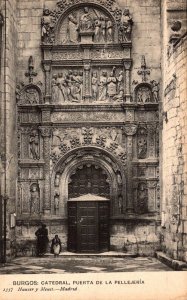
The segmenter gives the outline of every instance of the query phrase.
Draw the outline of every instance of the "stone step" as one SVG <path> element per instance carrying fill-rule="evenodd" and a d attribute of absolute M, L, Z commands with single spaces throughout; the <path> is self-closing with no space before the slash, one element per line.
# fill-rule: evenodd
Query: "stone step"
<path fill-rule="evenodd" d="M 92 257 L 115 257 L 119 258 L 126 257 L 136 257 L 138 256 L 137 253 L 129 253 L 131 252 L 125 253 L 121 252 L 109 251 L 110 252 L 96 253 L 81 253 L 65 252 L 61 252 L 59 255 L 59 257 Z M 47 253 L 43 256 L 46 257 L 53 257 L 54 255 L 55 254 Z"/>

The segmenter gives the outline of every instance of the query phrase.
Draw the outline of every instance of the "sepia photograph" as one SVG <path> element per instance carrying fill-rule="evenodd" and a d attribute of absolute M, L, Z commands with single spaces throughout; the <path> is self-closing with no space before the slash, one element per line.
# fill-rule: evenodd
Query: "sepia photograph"
<path fill-rule="evenodd" d="M 120 299 L 135 300 L 187 300 L 187 91 L 187 0 L 0 0 L 0 296 L 2 300 L 29 299 L 98 300 Z"/>

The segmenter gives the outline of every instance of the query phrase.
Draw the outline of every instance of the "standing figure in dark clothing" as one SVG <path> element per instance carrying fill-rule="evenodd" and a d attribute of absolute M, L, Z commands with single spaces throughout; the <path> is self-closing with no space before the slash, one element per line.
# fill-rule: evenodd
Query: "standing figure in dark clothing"
<path fill-rule="evenodd" d="M 60 254 L 61 250 L 61 241 L 58 236 L 59 235 L 55 235 L 55 236 L 52 240 L 51 249 L 51 253 L 55 254 L 54 255 L 54 257 L 56 257 Z"/>
<path fill-rule="evenodd" d="M 42 224 L 40 228 L 35 232 L 35 234 L 37 238 L 37 256 L 42 256 L 46 251 L 49 240 L 48 237 L 48 229 L 47 229 L 45 224 Z"/>

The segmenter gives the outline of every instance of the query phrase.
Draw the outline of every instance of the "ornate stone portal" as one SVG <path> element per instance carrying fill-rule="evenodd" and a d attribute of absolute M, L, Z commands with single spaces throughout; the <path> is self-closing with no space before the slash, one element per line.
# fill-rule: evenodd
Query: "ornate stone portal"
<path fill-rule="evenodd" d="M 18 181 L 19 191 L 18 196 L 19 218 L 22 223 L 25 219 L 37 222 L 44 218 L 47 224 L 60 226 L 66 222 L 67 216 L 67 206 L 71 185 L 72 176 L 76 176 L 82 168 L 88 173 L 92 170 L 96 177 L 95 181 L 83 179 L 85 186 L 90 187 L 85 191 L 90 191 L 101 196 L 102 192 L 98 187 L 99 183 L 98 174 L 103 174 L 109 188 L 107 195 L 110 199 L 110 217 L 114 226 L 119 222 L 123 223 L 129 218 L 136 221 L 137 215 L 143 220 L 156 219 L 158 211 L 158 193 L 157 185 L 151 184 L 158 181 L 156 172 L 158 165 L 157 110 L 158 112 L 159 91 L 158 84 L 154 79 L 148 83 L 146 78 L 151 72 L 145 72 L 146 66 L 144 57 L 141 70 L 142 82 L 136 84 L 135 89 L 131 83 L 131 72 L 133 57 L 131 57 L 131 32 L 133 28 L 132 16 L 127 8 L 123 12 L 114 1 L 96 1 L 59 1 L 56 8 L 52 11 L 45 8 L 42 19 L 41 49 L 43 54 L 42 64 L 45 75 L 45 83 L 34 83 L 37 77 L 34 67 L 33 57 L 29 58 L 28 71 L 24 74 L 29 80 L 29 84 L 18 84 L 16 93 L 18 104 L 18 133 L 19 167 Z M 80 172 L 83 178 L 84 172 Z"/>

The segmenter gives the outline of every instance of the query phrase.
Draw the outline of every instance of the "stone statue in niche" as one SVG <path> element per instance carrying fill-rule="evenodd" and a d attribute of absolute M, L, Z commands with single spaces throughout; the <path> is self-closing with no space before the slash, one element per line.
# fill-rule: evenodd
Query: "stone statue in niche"
<path fill-rule="evenodd" d="M 138 184 L 137 195 L 138 202 L 137 204 L 136 211 L 140 213 L 144 213 L 148 212 L 148 193 L 147 184 L 142 182 Z"/>
<path fill-rule="evenodd" d="M 143 128 L 143 127 L 138 130 L 137 139 L 137 155 L 138 159 L 145 159 L 147 155 L 147 132 L 146 128 Z"/>
<path fill-rule="evenodd" d="M 59 196 L 60 196 L 59 192 L 56 191 L 54 197 L 54 205 L 55 211 L 56 213 L 59 208 Z"/>
<path fill-rule="evenodd" d="M 53 31 L 54 25 L 52 22 L 49 9 L 45 8 L 43 12 L 43 16 L 41 22 L 41 31 L 42 41 L 45 42 L 49 43 L 53 42 L 54 36 L 50 33 Z"/>
<path fill-rule="evenodd" d="M 60 174 L 58 173 L 56 173 L 55 179 L 54 183 L 55 187 L 59 187 L 60 179 Z"/>
<path fill-rule="evenodd" d="M 123 185 L 122 184 L 122 178 L 120 173 L 118 171 L 117 176 L 117 181 L 119 186 Z"/>
<path fill-rule="evenodd" d="M 94 101 L 97 101 L 98 95 L 98 81 L 97 72 L 93 72 L 92 77 L 91 84 L 92 82 L 92 96 Z"/>
<path fill-rule="evenodd" d="M 53 74 L 51 82 L 51 90 L 52 102 L 54 103 L 58 103 L 59 101 L 59 89 L 57 80 L 58 78 L 57 74 Z"/>
<path fill-rule="evenodd" d="M 118 198 L 118 203 L 119 213 L 121 214 L 123 211 L 123 200 L 122 195 L 119 195 Z"/>
<path fill-rule="evenodd" d="M 151 80 L 152 86 L 153 100 L 155 103 L 158 103 L 159 99 L 159 83 L 154 80 L 152 82 Z"/>
<path fill-rule="evenodd" d="M 38 184 L 32 184 L 30 188 L 30 212 L 31 216 L 33 214 L 39 213 L 39 205 L 40 193 Z"/>
<path fill-rule="evenodd" d="M 145 104 L 143 103 L 148 103 L 152 102 L 152 96 L 151 89 L 149 87 L 145 86 L 142 86 L 138 88 L 137 95 L 137 102 L 140 103 Z"/>
<path fill-rule="evenodd" d="M 38 160 L 39 158 L 39 136 L 37 130 L 33 130 L 30 134 L 29 143 L 30 157 L 35 160 Z"/>
<path fill-rule="evenodd" d="M 131 38 L 131 34 L 133 22 L 132 17 L 131 17 L 128 9 L 125 9 L 122 15 L 121 20 L 119 26 L 119 41 L 122 42 L 129 42 Z"/>
<path fill-rule="evenodd" d="M 114 66 L 112 72 L 111 72 L 109 77 L 107 79 L 107 92 L 109 99 L 110 100 L 114 99 L 113 98 L 117 93 L 117 80 L 115 74 L 115 67 Z"/>

